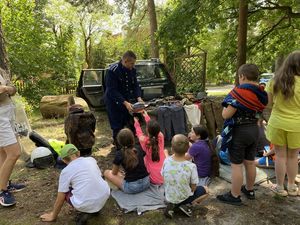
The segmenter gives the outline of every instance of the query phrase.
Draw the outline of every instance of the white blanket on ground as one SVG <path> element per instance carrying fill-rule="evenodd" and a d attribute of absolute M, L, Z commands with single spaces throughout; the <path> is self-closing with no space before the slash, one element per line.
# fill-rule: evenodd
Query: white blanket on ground
<path fill-rule="evenodd" d="M 151 184 L 149 189 L 143 192 L 136 194 L 127 194 L 119 190 L 114 190 L 111 192 L 112 196 L 117 202 L 120 207 L 120 208 L 124 209 L 124 212 L 127 213 L 133 211 L 137 211 L 138 215 L 146 211 L 153 210 L 166 207 L 164 200 L 164 188 L 163 186 L 153 185 Z"/>
<path fill-rule="evenodd" d="M 256 167 L 256 175 L 255 184 L 259 185 L 260 184 L 268 180 L 275 178 L 275 173 L 274 169 L 266 168 L 260 168 Z M 227 181 L 231 183 L 231 166 L 220 164 L 220 177 Z M 245 179 L 245 170 L 244 172 L 244 181 Z"/>

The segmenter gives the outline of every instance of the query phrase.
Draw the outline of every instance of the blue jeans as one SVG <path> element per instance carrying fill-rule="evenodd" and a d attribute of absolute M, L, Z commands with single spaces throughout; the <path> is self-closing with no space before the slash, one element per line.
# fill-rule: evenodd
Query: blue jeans
<path fill-rule="evenodd" d="M 187 199 L 180 203 L 176 204 L 176 207 L 178 207 L 182 205 L 190 204 L 196 199 L 205 194 L 206 194 L 206 191 L 204 187 L 202 186 L 197 186 L 197 187 L 193 195 L 187 198 Z"/>
<path fill-rule="evenodd" d="M 147 176 L 143 178 L 135 181 L 129 182 L 128 182 L 124 180 L 123 182 L 123 186 L 122 188 L 125 193 L 132 194 L 139 193 L 149 188 L 150 184 L 150 181 L 149 176 Z"/>

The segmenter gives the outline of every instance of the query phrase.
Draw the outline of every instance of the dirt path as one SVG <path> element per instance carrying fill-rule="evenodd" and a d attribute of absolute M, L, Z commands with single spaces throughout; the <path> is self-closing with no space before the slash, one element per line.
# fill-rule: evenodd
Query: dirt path
<path fill-rule="evenodd" d="M 273 224 L 300 224 L 300 197 L 291 197 L 281 198 L 275 197 L 268 187 L 271 184 L 265 183 L 256 187 L 256 200 L 247 200 L 243 195 L 242 198 L 244 205 L 240 207 L 227 205 L 221 203 L 216 200 L 215 196 L 220 193 L 229 190 L 230 184 L 222 179 L 216 178 L 210 186 L 210 196 L 202 205 L 195 207 L 193 217 L 187 218 L 183 215 L 178 215 L 172 220 L 166 219 L 163 215 L 163 211 L 159 210 L 147 212 L 140 216 L 135 213 L 123 214 L 114 200 L 111 197 L 100 214 L 91 220 L 89 225 L 157 225 L 212 224 Z M 17 201 L 17 205 L 11 208 L 0 208 L 0 225 L 31 225 L 50 224 L 61 225 L 74 224 L 74 214 L 65 204 L 61 213 L 57 221 L 53 223 L 44 223 L 39 220 L 39 215 L 46 211 L 51 209 L 55 200 L 57 188 L 57 182 L 60 170 L 52 168 L 41 170 L 24 168 L 24 161 L 28 156 L 34 147 L 33 143 L 29 140 L 24 139 L 22 142 L 24 149 L 21 159 L 18 162 L 17 167 L 14 171 L 12 178 L 17 181 L 27 183 L 27 188 L 23 191 L 15 194 Z M 111 167 L 111 163 L 114 156 L 111 146 L 110 130 L 108 126 L 106 114 L 100 113 L 98 117 L 97 143 L 96 148 L 99 150 L 93 153 L 97 160 L 102 171 Z M 46 126 L 40 126 L 35 130 L 46 138 L 56 138 L 60 140 L 64 140 L 63 125 L 62 121 L 53 121 L 49 120 L 44 122 Z"/>

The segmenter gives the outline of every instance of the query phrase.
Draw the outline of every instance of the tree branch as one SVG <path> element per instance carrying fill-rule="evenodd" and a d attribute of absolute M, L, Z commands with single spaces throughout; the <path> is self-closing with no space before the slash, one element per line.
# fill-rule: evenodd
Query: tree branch
<path fill-rule="evenodd" d="M 132 3 L 129 16 L 130 20 L 131 20 L 134 13 L 136 6 L 135 8 L 136 0 L 133 0 L 133 3 Z"/>
<path fill-rule="evenodd" d="M 251 10 L 247 13 L 250 15 L 254 13 L 258 12 L 262 10 L 271 10 L 269 11 L 278 10 L 285 11 L 287 16 L 291 18 L 300 18 L 300 13 L 293 12 L 293 10 L 291 6 L 283 5 L 278 4 L 271 1 L 267 0 L 267 3 L 274 6 L 268 6 L 256 5 L 257 10 Z"/>
<path fill-rule="evenodd" d="M 249 48 L 249 50 L 256 46 L 259 43 L 264 39 L 277 27 L 286 19 L 287 19 L 286 15 L 285 15 L 275 24 L 266 32 L 252 45 Z M 290 24 L 289 25 L 290 27 Z"/>
<path fill-rule="evenodd" d="M 148 10 L 147 11 L 147 7 L 144 11 L 142 16 L 138 24 L 135 29 L 136 34 L 137 33 L 142 22 L 145 17 Z"/>

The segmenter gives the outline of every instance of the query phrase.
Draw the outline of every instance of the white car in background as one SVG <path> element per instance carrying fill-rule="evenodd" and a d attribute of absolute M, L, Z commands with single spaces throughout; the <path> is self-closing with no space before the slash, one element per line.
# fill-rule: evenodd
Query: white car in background
<path fill-rule="evenodd" d="M 274 73 L 263 73 L 260 75 L 259 84 L 266 86 L 269 81 L 274 77 Z"/>

